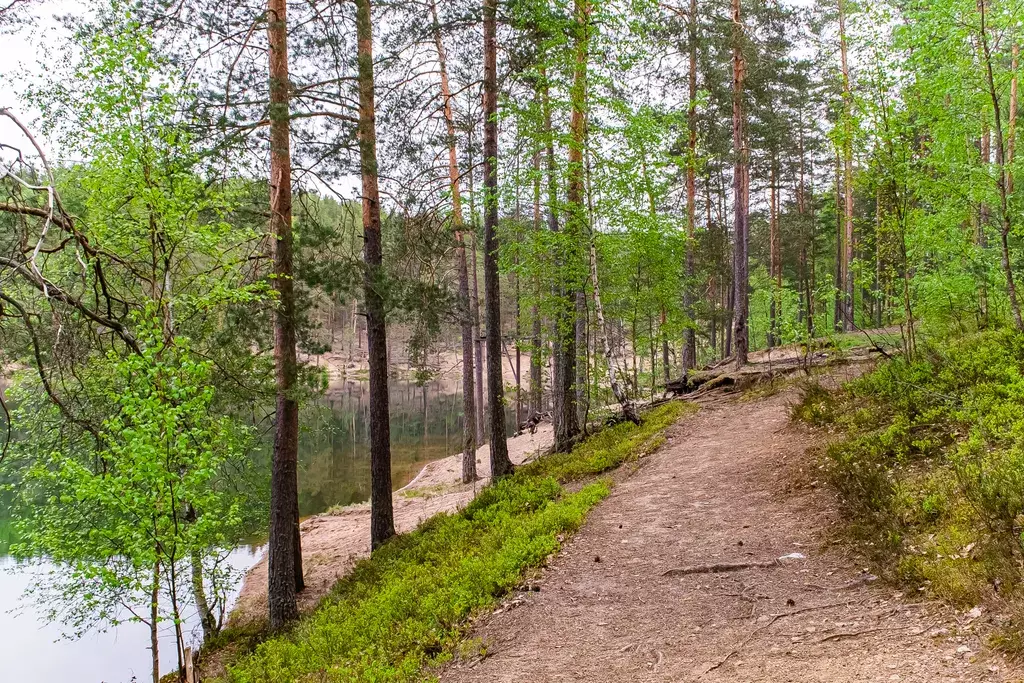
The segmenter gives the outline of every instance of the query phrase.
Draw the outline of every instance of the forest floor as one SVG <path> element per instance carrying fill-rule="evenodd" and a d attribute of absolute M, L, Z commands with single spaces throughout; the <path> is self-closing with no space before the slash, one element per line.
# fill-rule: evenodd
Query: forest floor
<path fill-rule="evenodd" d="M 300 524 L 303 559 L 303 571 L 306 587 L 298 596 L 300 612 L 308 612 L 317 606 L 341 577 L 349 572 L 358 560 L 370 555 L 370 508 L 368 502 L 348 506 L 310 517 Z M 450 512 L 464 507 L 490 479 L 489 445 L 485 445 L 476 450 L 478 479 L 474 484 L 461 484 L 461 453 L 428 463 L 413 481 L 395 493 L 393 499 L 396 530 L 401 533 L 413 530 L 423 521 L 441 512 Z M 267 556 L 265 555 L 245 576 L 239 597 L 231 612 L 229 621 L 231 626 L 242 626 L 263 621 L 267 611 Z M 548 450 L 553 442 L 553 431 L 550 422 L 541 422 L 533 435 L 526 432 L 508 439 L 509 458 L 518 465 Z"/>
<path fill-rule="evenodd" d="M 477 621 L 471 634 L 473 652 L 439 672 L 444 683 L 562 681 L 844 682 L 863 681 L 1022 681 L 1019 670 L 985 647 L 986 616 L 977 609 L 964 613 L 906 595 L 874 578 L 840 537 L 840 521 L 832 495 L 820 483 L 814 448 L 822 436 L 790 422 L 790 407 L 799 393 L 792 387 L 768 398 L 715 403 L 668 429 L 666 445 L 649 457 L 592 512 L 587 523 L 531 585 L 533 590 L 512 595 L 501 608 Z M 763 565 L 727 572 L 666 575 L 669 570 L 729 563 Z"/>

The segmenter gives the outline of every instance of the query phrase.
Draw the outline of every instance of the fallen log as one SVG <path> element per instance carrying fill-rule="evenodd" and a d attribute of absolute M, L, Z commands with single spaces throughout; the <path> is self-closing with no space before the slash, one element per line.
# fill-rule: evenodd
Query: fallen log
<path fill-rule="evenodd" d="M 664 386 L 665 390 L 675 395 L 703 394 L 720 389 L 726 389 L 730 391 L 741 391 L 758 384 L 801 371 L 810 372 L 811 368 L 816 368 L 877 360 L 883 353 L 875 347 L 859 347 L 842 354 L 834 351 L 822 351 L 796 355 L 786 355 L 776 360 L 771 359 L 770 355 L 765 360 L 748 364 L 740 368 L 719 365 L 685 372 L 682 377 L 666 382 Z"/>

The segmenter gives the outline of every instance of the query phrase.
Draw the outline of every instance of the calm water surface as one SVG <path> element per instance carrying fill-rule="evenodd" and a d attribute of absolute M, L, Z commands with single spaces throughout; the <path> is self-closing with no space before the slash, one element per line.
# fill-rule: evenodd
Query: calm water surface
<path fill-rule="evenodd" d="M 4 556 L 7 539 L 3 505 L 0 500 L 0 683 L 127 683 L 135 679 L 146 682 L 150 677 L 149 628 L 142 624 L 125 624 L 106 633 L 91 633 L 76 641 L 63 640 L 61 626 L 41 622 L 39 609 L 21 597 L 27 587 L 45 579 L 50 566 L 27 568 Z M 365 501 L 369 496 L 368 389 L 365 382 L 350 382 L 332 387 L 319 405 L 305 411 L 300 443 L 300 513 L 305 516 L 322 512 L 333 506 Z M 405 382 L 391 382 L 391 429 L 394 488 L 407 484 L 426 463 L 450 454 L 459 448 L 462 421 L 461 396 L 453 385 L 437 381 L 421 387 Z M 230 566 L 245 571 L 259 560 L 264 546 L 256 545 L 237 549 L 229 558 Z M 173 628 L 168 625 L 161 637 L 162 674 L 176 667 Z M 185 628 L 198 641 L 199 626 L 194 614 L 189 614 Z"/>

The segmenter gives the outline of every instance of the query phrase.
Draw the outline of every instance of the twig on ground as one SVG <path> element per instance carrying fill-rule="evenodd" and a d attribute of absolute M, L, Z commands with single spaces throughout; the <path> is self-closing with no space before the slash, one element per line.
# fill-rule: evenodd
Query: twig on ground
<path fill-rule="evenodd" d="M 878 580 L 878 577 L 869 574 L 850 581 L 834 589 L 835 590 L 847 590 L 866 585 L 869 585 Z"/>
<path fill-rule="evenodd" d="M 815 644 L 820 644 L 845 638 L 852 638 L 873 633 L 881 632 L 885 632 L 908 629 L 912 627 L 908 626 L 902 626 L 898 627 L 878 627 L 866 629 L 860 631 L 844 632 L 837 633 L 826 636 L 816 641 Z M 917 635 L 924 633 L 924 631 L 920 631 Z"/>
<path fill-rule="evenodd" d="M 663 572 L 662 576 L 680 576 L 696 574 L 715 573 L 721 573 L 744 570 L 754 568 L 770 568 L 781 565 L 778 560 L 773 560 L 769 562 L 727 563 L 722 563 L 674 568 Z"/>
<path fill-rule="evenodd" d="M 819 605 L 814 605 L 789 611 L 778 615 L 773 615 L 780 618 L 793 616 L 807 612 L 836 607 L 841 607 L 848 606 L 852 604 L 859 604 L 865 601 L 862 600 L 854 602 L 849 600 L 845 600 L 841 601 Z"/>

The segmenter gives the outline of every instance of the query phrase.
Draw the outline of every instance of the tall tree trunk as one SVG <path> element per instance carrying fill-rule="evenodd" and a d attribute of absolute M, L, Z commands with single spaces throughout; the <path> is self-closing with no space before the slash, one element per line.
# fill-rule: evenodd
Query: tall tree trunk
<path fill-rule="evenodd" d="M 452 220 L 456 241 L 456 253 L 459 287 L 459 306 L 463 364 L 462 373 L 463 395 L 463 447 L 462 482 L 469 483 L 476 480 L 476 443 L 474 385 L 474 345 L 473 322 L 469 292 L 468 268 L 463 217 L 462 213 L 455 127 L 447 67 L 446 53 L 443 45 L 435 1 L 431 5 L 435 45 L 437 50 L 448 145 L 449 184 L 452 197 Z"/>
<path fill-rule="evenodd" d="M 546 188 L 548 211 L 547 216 L 548 228 L 551 233 L 559 233 L 558 206 L 558 181 L 554 150 L 554 135 L 552 121 L 552 109 L 550 101 L 550 87 L 545 66 L 542 59 L 539 69 L 541 88 L 541 105 L 545 146 L 545 162 Z M 563 410 L 562 402 L 565 398 L 562 386 L 562 348 L 559 330 L 559 317 L 556 309 L 552 319 L 552 334 L 550 347 L 551 409 L 555 432 L 556 442 L 558 433 L 558 417 Z M 556 302 L 561 302 L 561 289 L 557 282 L 559 271 L 559 258 L 556 252 L 554 273 L 556 281 L 552 294 Z"/>
<path fill-rule="evenodd" d="M 521 341 L 522 337 L 521 322 L 521 287 L 520 278 L 518 272 L 515 276 L 515 317 L 516 321 L 515 334 L 515 432 L 518 433 L 519 426 L 522 422 L 522 375 L 521 371 L 522 351 Z M 519 260 L 517 255 L 516 260 L 517 271 L 519 267 Z"/>
<path fill-rule="evenodd" d="M 836 153 L 836 171 L 835 175 L 837 227 L 836 234 L 836 256 L 835 279 L 836 293 L 834 303 L 834 330 L 840 332 L 844 329 L 845 283 L 845 274 L 844 225 L 843 214 L 839 212 L 842 205 L 841 159 L 838 147 Z"/>
<path fill-rule="evenodd" d="M 716 359 L 718 352 L 718 336 L 719 320 L 721 316 L 720 303 L 720 279 L 717 269 L 713 269 L 709 274 L 708 287 L 708 295 L 710 307 L 709 334 L 709 343 L 712 359 Z M 705 219 L 706 230 L 713 236 L 712 202 L 712 193 L 710 171 L 704 181 Z"/>
<path fill-rule="evenodd" d="M 697 0 L 690 0 L 688 21 L 689 65 L 687 127 L 688 125 L 688 155 L 686 173 L 687 213 L 687 239 L 685 257 L 684 311 L 687 318 L 687 327 L 684 332 L 684 345 L 682 355 L 683 372 L 696 366 L 696 337 L 694 327 L 694 317 L 695 239 L 697 138 Z"/>
<path fill-rule="evenodd" d="M 160 564 L 158 559 L 154 564 L 153 577 L 150 594 L 150 641 L 152 672 L 152 683 L 160 683 L 159 631 Z"/>
<path fill-rule="evenodd" d="M 476 464 L 476 452 L 477 448 L 475 422 L 475 400 L 473 359 L 474 355 L 474 346 L 472 316 L 470 308 L 469 283 L 464 233 L 460 232 L 457 236 L 457 252 L 459 287 L 459 299 L 463 362 L 462 374 L 463 388 L 463 448 L 462 479 L 463 483 L 469 483 L 477 479 Z"/>
<path fill-rule="evenodd" d="M 574 388 L 578 427 L 582 430 L 586 426 L 587 404 L 589 354 L 587 332 L 587 326 L 589 314 L 585 284 L 581 283 L 575 291 L 575 322 L 574 329 L 575 365 Z M 584 164 L 583 157 L 588 141 L 587 117 L 583 116 L 580 156 L 575 169 L 570 161 L 571 182 L 579 182 L 579 195 L 577 204 L 570 204 L 570 212 L 580 211 L 573 221 L 571 233 L 582 238 L 590 228 L 591 214 L 591 205 L 584 209 L 583 194 L 587 190 L 587 199 L 590 200 L 589 189 L 583 180 L 589 181 L 589 154 Z M 587 105 L 587 96 L 584 90 L 583 110 Z M 580 260 L 574 248 L 574 263 Z M 570 147 L 570 159 L 574 153 Z"/>
<path fill-rule="evenodd" d="M 514 285 L 514 312 L 515 328 L 514 341 L 515 353 L 514 376 L 515 383 L 514 434 L 519 434 L 519 425 L 523 424 L 522 413 L 522 384 L 521 361 L 522 332 L 521 325 L 522 311 L 520 265 L 520 254 L 523 241 L 520 199 L 518 181 L 521 177 L 520 166 L 521 159 L 517 150 L 515 175 L 517 180 L 514 213 L 515 237 L 518 247 L 514 253 L 514 265 L 513 279 Z M 517 149 L 522 142 L 518 135 L 518 127 L 516 145 Z"/>
<path fill-rule="evenodd" d="M 271 477 L 270 524 L 268 544 L 268 599 L 270 628 L 275 631 L 297 617 L 296 592 L 303 588 L 297 484 L 298 406 L 296 395 L 297 368 L 294 291 L 293 286 L 293 244 L 289 104 L 289 74 L 287 44 L 286 0 L 270 0 L 268 7 L 269 78 L 270 84 L 270 231 L 272 235 L 274 283 L 279 299 L 274 315 L 274 348 L 276 395 L 276 422 Z"/>
<path fill-rule="evenodd" d="M 640 388 L 638 376 L 638 354 L 636 308 L 634 307 L 631 322 L 631 336 L 630 343 L 632 362 L 632 389 L 634 394 L 639 396 L 640 392 Z M 638 292 L 634 292 L 634 301 L 639 300 Z"/>
<path fill-rule="evenodd" d="M 726 219 L 726 176 L 722 171 L 717 174 L 719 180 L 718 189 L 717 215 L 723 249 L 723 254 L 727 248 L 732 256 L 733 264 L 723 270 L 723 309 L 724 313 L 722 323 L 723 359 L 731 357 L 733 353 L 733 343 L 732 339 L 733 329 L 734 300 L 735 288 L 733 282 L 735 253 L 735 245 L 730 239 Z"/>
<path fill-rule="evenodd" d="M 713 309 L 717 308 L 714 297 L 717 284 L 713 280 L 711 286 L 712 298 L 711 302 L 712 312 L 708 327 L 709 339 L 709 346 L 713 357 L 717 350 L 718 311 Z"/>
<path fill-rule="evenodd" d="M 597 328 L 603 338 L 612 394 L 622 406 L 625 417 L 639 424 L 635 408 L 624 387 L 625 365 L 608 338 L 604 323 L 604 310 L 601 304 L 601 290 L 597 274 L 597 252 L 592 231 L 589 226 L 584 205 L 584 171 L 583 156 L 586 140 L 587 75 L 590 52 L 591 13 L 593 8 L 589 0 L 574 0 L 573 6 L 575 15 L 575 67 L 573 71 L 570 96 L 568 185 L 566 189 L 568 208 L 568 230 L 573 238 L 586 238 L 589 244 L 590 279 L 594 297 L 594 307 L 597 318 Z"/>
<path fill-rule="evenodd" d="M 371 484 L 371 548 L 376 549 L 395 534 L 392 493 L 388 385 L 388 360 L 382 261 L 382 242 L 376 142 L 374 77 L 372 43 L 372 21 L 370 0 L 356 0 L 359 97 L 359 140 L 362 183 L 362 216 L 364 232 L 365 290 L 369 371 L 369 417 Z"/>
<path fill-rule="evenodd" d="M 660 312 L 660 327 L 659 332 L 662 342 L 661 346 L 663 369 L 663 377 L 666 383 L 670 381 L 671 377 L 669 342 L 667 334 L 665 329 L 667 324 L 667 314 L 663 305 Z"/>
<path fill-rule="evenodd" d="M 183 631 L 181 625 L 181 613 L 177 589 L 179 583 L 176 573 L 177 565 L 173 551 L 168 556 L 167 568 L 168 576 L 167 584 L 169 601 L 171 606 L 170 620 L 174 631 L 176 647 L 177 668 L 178 678 L 181 683 L 185 683 L 185 643 Z"/>
<path fill-rule="evenodd" d="M 749 345 L 748 312 L 748 167 L 745 132 L 744 95 L 745 61 L 743 53 L 744 31 L 741 12 L 741 0 L 732 0 L 733 41 L 733 141 L 735 160 L 733 183 L 734 199 L 734 236 L 735 242 L 733 276 L 733 339 L 735 364 L 739 367 L 746 364 Z"/>
<path fill-rule="evenodd" d="M 575 310 L 574 343 L 576 353 L 574 386 L 575 394 L 575 405 L 577 413 L 577 424 L 582 428 L 585 424 L 587 404 L 588 372 L 588 361 L 589 363 L 587 332 L 588 308 L 585 287 L 580 285 L 575 294 Z"/>
<path fill-rule="evenodd" d="M 484 395 L 484 374 L 485 360 L 484 337 L 481 326 L 477 254 L 478 256 L 476 224 L 471 232 L 470 244 L 472 285 L 471 302 L 474 330 L 476 409 L 475 425 L 477 444 L 483 444 L 487 437 L 484 414 L 486 403 Z M 475 222 L 476 214 L 474 210 L 473 217 Z"/>
<path fill-rule="evenodd" d="M 534 301 L 531 307 L 532 329 L 532 350 L 530 358 L 531 379 L 530 377 L 530 412 L 531 416 L 538 413 L 543 412 L 542 399 L 543 385 L 542 374 L 543 364 L 541 319 L 537 302 L 540 300 L 541 292 L 540 278 L 535 276 L 534 281 Z M 535 150 L 533 157 L 533 170 L 534 174 L 533 187 L 534 194 L 533 215 L 533 233 L 539 233 L 541 226 L 541 191 L 540 150 Z"/>
<path fill-rule="evenodd" d="M 810 228 L 808 239 L 809 246 L 808 261 L 807 293 L 808 307 L 808 328 L 810 336 L 814 336 L 816 329 L 814 321 L 816 306 L 814 295 L 816 288 L 817 239 L 816 234 L 816 216 L 813 181 L 809 193 L 811 200 L 805 204 L 808 214 L 808 224 Z M 813 178 L 813 161 L 810 176 Z"/>
<path fill-rule="evenodd" d="M 652 401 L 656 390 L 657 374 L 656 369 L 657 355 L 655 346 L 656 342 L 654 331 L 654 327 L 653 316 L 650 310 L 648 310 L 648 317 L 649 351 L 651 361 L 650 384 Z"/>
<path fill-rule="evenodd" d="M 854 276 L 852 267 L 854 256 L 853 211 L 854 207 L 853 194 L 852 153 L 853 148 L 852 103 L 852 96 L 847 56 L 847 44 L 845 26 L 845 0 L 838 0 L 838 11 L 840 46 L 843 90 L 843 169 L 844 191 L 844 263 L 843 330 L 850 331 L 854 329 Z"/>
<path fill-rule="evenodd" d="M 1009 165 L 1012 160 L 1013 144 L 1007 145 L 1004 135 L 1001 113 L 1001 103 L 993 72 L 993 59 L 987 33 L 987 13 L 986 0 L 979 0 L 979 9 L 981 17 L 980 34 L 989 93 L 993 105 L 995 141 L 996 145 L 995 154 L 998 174 L 997 181 L 1000 205 L 1000 230 L 1002 257 L 1002 265 L 1007 283 L 1007 292 L 1016 329 L 1024 331 L 1024 322 L 1016 290 L 1009 244 L 1009 238 L 1012 228 L 1011 210 L 1009 204 L 1013 181 Z M 1011 102 L 1011 111 L 1016 115 L 1016 102 Z"/>
<path fill-rule="evenodd" d="M 575 333 L 573 341 L 573 361 L 575 372 L 572 382 L 575 386 L 574 407 L 576 414 L 573 421 L 567 421 L 562 436 L 565 440 L 575 439 L 579 433 L 579 408 L 585 399 L 586 375 L 586 321 L 587 309 L 585 287 L 582 283 L 576 284 L 576 266 L 580 259 L 578 245 L 589 229 L 586 206 L 584 202 L 585 182 L 584 152 L 586 143 L 586 110 L 588 102 L 587 82 L 591 5 L 589 0 L 574 0 L 575 22 L 575 64 L 572 87 L 570 91 L 570 138 L 568 148 L 567 214 L 566 231 L 569 238 L 569 247 L 564 265 L 575 282 L 566 295 L 575 297 Z"/>
<path fill-rule="evenodd" d="M 581 419 L 581 427 L 585 433 L 592 401 L 591 368 L 596 367 L 597 350 L 596 343 L 592 344 L 591 336 L 595 327 L 591 319 L 588 302 L 584 300 L 583 307 L 584 315 L 586 320 L 583 359 L 586 369 L 584 377 L 585 387 L 585 394 L 582 400 Z M 585 166 L 587 205 L 587 220 L 586 227 L 588 235 L 592 233 L 595 219 L 593 179 L 591 159 L 589 117 L 585 116 L 584 120 L 585 138 Z M 584 276 L 584 281 L 581 287 L 581 291 L 586 292 L 586 285 L 589 280 L 589 276 Z M 581 260 L 587 259 L 586 255 L 581 255 Z"/>
<path fill-rule="evenodd" d="M 508 455 L 504 415 L 504 391 L 501 364 L 501 320 L 498 260 L 499 246 L 496 233 L 498 217 L 497 172 L 497 76 L 496 57 L 497 51 L 496 28 L 497 0 L 483 0 L 484 63 L 484 178 L 485 244 L 484 265 L 486 321 L 488 412 L 490 428 L 490 455 L 492 479 L 497 479 L 512 473 L 512 464 Z"/>
<path fill-rule="evenodd" d="M 804 299 L 804 310 L 806 326 L 808 337 L 812 337 L 814 333 L 814 306 L 810 271 L 814 266 L 813 256 L 808 261 L 808 241 L 813 242 L 814 236 L 814 227 L 812 223 L 809 235 L 805 224 L 806 204 L 806 187 L 805 182 L 806 170 L 805 166 L 806 162 L 803 113 L 801 110 L 799 136 L 799 170 L 797 190 L 797 207 L 801 236 L 801 288 Z"/>
<path fill-rule="evenodd" d="M 1019 66 L 1019 45 L 1015 42 L 1011 49 L 1011 69 L 1012 75 L 1011 82 L 1007 129 L 1006 154 L 1006 164 L 1012 168 L 1015 158 L 1018 109 L 1018 91 L 1019 87 L 1017 74 Z M 1007 174 L 1007 193 L 1012 196 L 1014 192 L 1014 177 L 1011 169 Z"/>
<path fill-rule="evenodd" d="M 567 236 L 559 241 L 557 260 L 555 265 L 557 281 L 554 294 L 556 302 L 552 326 L 554 362 L 553 397 L 553 421 L 556 451 L 565 451 L 571 447 L 579 433 L 579 426 L 575 387 L 576 371 L 575 316 L 576 310 L 576 294 L 567 282 L 571 258 L 574 246 Z M 566 231 L 571 230 L 571 215 L 566 217 Z"/>
<path fill-rule="evenodd" d="M 722 357 L 727 358 L 733 355 L 733 326 L 732 322 L 735 314 L 735 287 L 731 277 L 726 293 L 725 307 L 726 317 L 723 321 L 724 332 L 723 339 L 723 348 Z"/>
<path fill-rule="evenodd" d="M 571 446 L 579 432 L 578 418 L 573 383 L 575 376 L 575 331 L 568 311 L 575 311 L 575 296 L 565 284 L 565 272 L 569 250 L 558 246 L 556 250 L 554 297 L 556 304 L 552 320 L 553 367 L 552 395 L 555 450 L 566 450 Z M 560 233 L 557 211 L 557 172 L 554 154 L 554 140 L 549 89 L 546 71 L 542 65 L 540 73 L 542 85 L 541 96 L 546 147 L 546 166 L 548 189 L 548 211 L 549 228 L 552 233 Z M 582 199 L 582 169 L 580 195 Z M 559 245 L 567 241 L 559 239 Z"/>
<path fill-rule="evenodd" d="M 771 298 L 769 308 L 769 324 L 768 345 L 770 349 L 780 343 L 778 332 L 779 301 L 781 290 L 781 249 L 778 220 L 777 199 L 777 172 L 774 158 L 770 160 L 769 177 L 769 247 L 770 275 L 772 282 Z"/>
<path fill-rule="evenodd" d="M 882 245 L 883 223 L 884 217 L 882 184 L 878 183 L 876 189 L 876 212 L 875 235 L 875 270 L 873 288 L 874 297 L 873 320 L 875 328 L 882 328 L 883 305 L 885 300 L 883 294 L 883 252 Z"/>
<path fill-rule="evenodd" d="M 481 333 L 479 288 L 478 283 L 477 242 L 477 214 L 475 204 L 476 193 L 474 188 L 475 166 L 473 155 L 472 133 L 474 128 L 474 123 L 470 122 L 468 137 L 469 169 L 468 177 L 470 194 L 471 232 L 471 261 L 469 265 L 472 279 L 471 302 L 474 330 L 476 409 L 474 420 L 477 445 L 484 443 L 485 439 L 484 427 L 485 423 L 484 416 L 484 358 L 483 337 Z"/>
<path fill-rule="evenodd" d="M 981 202 L 979 207 L 975 237 L 975 245 L 983 252 L 988 247 L 986 232 L 990 217 L 990 209 L 986 202 Z M 981 161 L 983 168 L 987 170 L 988 166 L 991 162 L 991 133 L 989 126 L 987 112 L 982 112 L 982 128 L 980 142 Z M 980 269 L 978 292 L 981 325 L 984 329 L 988 327 L 989 310 L 987 284 L 987 279 L 983 266 Z"/>

